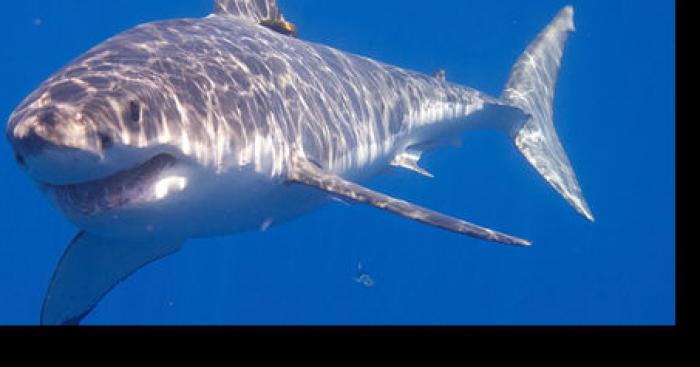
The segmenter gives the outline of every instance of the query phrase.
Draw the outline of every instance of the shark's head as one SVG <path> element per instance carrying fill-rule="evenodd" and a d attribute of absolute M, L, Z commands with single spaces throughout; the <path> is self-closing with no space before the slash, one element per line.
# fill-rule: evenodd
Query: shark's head
<path fill-rule="evenodd" d="M 193 20 L 175 20 L 141 25 L 114 37 L 89 51 L 50 77 L 23 101 L 10 116 L 6 136 L 13 148 L 16 161 L 73 223 L 86 230 L 127 228 L 134 223 L 150 225 L 152 220 L 161 220 L 163 227 L 178 228 L 178 220 L 201 220 L 201 227 L 207 227 L 215 215 L 230 220 L 216 228 L 255 227 L 258 220 L 238 215 L 260 207 L 261 183 L 278 183 L 283 172 L 284 144 L 271 144 L 267 136 L 268 101 L 255 94 L 255 99 L 241 100 L 240 95 L 253 96 L 252 72 L 245 68 L 231 67 L 217 50 L 225 45 L 210 44 L 208 35 L 216 30 Z M 198 32 L 208 36 L 192 38 Z"/>
<path fill-rule="evenodd" d="M 112 44 L 91 51 L 50 78 L 24 100 L 11 115 L 6 135 L 13 148 L 17 163 L 56 203 L 63 212 L 72 218 L 93 216 L 103 213 L 117 213 L 121 210 L 163 199 L 173 192 L 184 189 L 187 184 L 186 180 L 177 174 L 178 166 L 182 166 L 181 130 L 188 115 L 185 106 L 192 104 L 176 95 L 172 86 L 160 82 L 162 73 L 148 61 L 152 59 L 147 51 L 140 52 L 137 46 L 117 47 Z"/>

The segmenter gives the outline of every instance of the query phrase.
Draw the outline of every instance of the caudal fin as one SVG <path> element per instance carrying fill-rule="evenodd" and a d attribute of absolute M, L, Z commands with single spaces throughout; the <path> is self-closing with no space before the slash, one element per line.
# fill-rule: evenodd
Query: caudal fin
<path fill-rule="evenodd" d="M 510 78 L 501 97 L 525 111 L 530 117 L 520 130 L 514 132 L 512 137 L 520 151 L 537 171 L 580 213 L 590 220 L 595 220 L 584 198 L 573 169 L 556 133 L 553 118 L 553 101 L 556 83 L 560 68 L 560 64 L 568 34 L 575 29 L 573 18 L 573 7 L 567 6 L 561 10 L 551 23 L 543 30 L 520 57 L 511 72 Z"/>

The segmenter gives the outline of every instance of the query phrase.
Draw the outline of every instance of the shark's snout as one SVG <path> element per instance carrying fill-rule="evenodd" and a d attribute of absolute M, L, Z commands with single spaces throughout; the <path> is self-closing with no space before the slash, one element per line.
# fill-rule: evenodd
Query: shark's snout
<path fill-rule="evenodd" d="M 94 143 L 92 138 L 78 122 L 69 120 L 55 108 L 45 108 L 24 117 L 16 118 L 10 121 L 7 137 L 14 150 L 16 162 L 34 179 L 38 181 L 59 184 L 83 181 L 99 176 L 97 167 L 101 159 L 102 150 L 98 143 Z"/>
<path fill-rule="evenodd" d="M 101 157 L 93 152 L 79 149 L 55 146 L 48 144 L 39 137 L 33 135 L 18 144 L 19 149 L 15 151 L 15 159 L 19 166 L 24 169 L 31 178 L 37 181 L 54 184 L 66 184 L 79 182 L 97 178 L 104 174 L 100 168 Z"/>
<path fill-rule="evenodd" d="M 26 157 L 38 155 L 44 151 L 50 149 L 54 149 L 67 148 L 60 143 L 57 138 L 59 134 L 56 128 L 57 121 L 60 117 L 56 111 L 49 109 L 37 114 L 29 119 L 22 120 L 14 124 L 14 126 L 9 133 L 9 139 L 17 155 L 22 157 Z"/>

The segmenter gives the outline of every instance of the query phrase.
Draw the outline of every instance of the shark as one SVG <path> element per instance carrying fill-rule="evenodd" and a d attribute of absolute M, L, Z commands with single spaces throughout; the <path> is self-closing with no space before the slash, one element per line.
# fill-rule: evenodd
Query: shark
<path fill-rule="evenodd" d="M 526 160 L 578 212 L 592 221 L 593 216 L 553 125 L 553 100 L 565 44 L 574 27 L 572 6 L 565 6 L 520 55 L 500 96 L 494 96 L 448 81 L 443 70 L 430 76 L 300 39 L 295 25 L 285 19 L 275 0 L 216 0 L 212 13 L 203 18 L 167 20 L 138 25 L 101 43 L 56 72 L 20 103 L 9 118 L 6 134 L 18 166 L 79 231 L 60 258 L 47 288 L 39 319 L 42 325 L 78 325 L 114 287 L 148 264 L 178 252 L 189 239 L 229 235 L 245 231 L 264 230 L 322 207 L 333 199 L 367 205 L 419 222 L 478 239 L 516 246 L 529 246 L 531 242 L 378 192 L 361 184 L 392 166 L 432 177 L 419 163 L 423 154 L 472 129 L 498 129 L 515 144 Z"/>

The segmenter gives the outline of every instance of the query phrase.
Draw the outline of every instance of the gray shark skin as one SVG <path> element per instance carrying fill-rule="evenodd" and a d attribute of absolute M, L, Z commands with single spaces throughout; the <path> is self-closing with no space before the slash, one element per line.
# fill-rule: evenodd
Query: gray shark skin
<path fill-rule="evenodd" d="M 143 24 L 105 41 L 54 74 L 16 108 L 9 120 L 6 134 L 18 163 L 48 197 L 80 231 L 59 261 L 46 295 L 40 319 L 42 324 L 78 324 L 112 288 L 146 264 L 177 252 L 187 239 L 266 229 L 317 208 L 334 198 L 373 206 L 410 219 L 469 236 L 524 247 L 531 242 L 442 214 L 374 191 L 358 184 L 393 165 L 433 177 L 418 165 L 422 154 L 461 133 L 474 128 L 495 128 L 506 132 L 533 167 L 580 213 L 593 220 L 574 173 L 553 127 L 553 93 L 568 33 L 574 29 L 572 7 L 563 8 L 517 61 L 501 98 L 446 81 L 444 72 L 428 76 L 295 38 L 274 0 L 217 0 L 212 14 L 202 19 L 180 19 Z"/>

